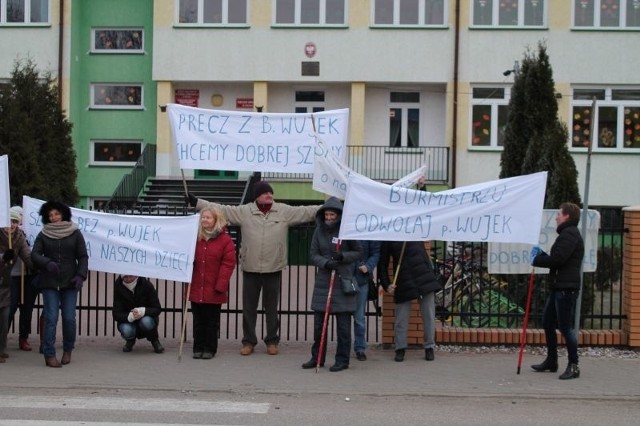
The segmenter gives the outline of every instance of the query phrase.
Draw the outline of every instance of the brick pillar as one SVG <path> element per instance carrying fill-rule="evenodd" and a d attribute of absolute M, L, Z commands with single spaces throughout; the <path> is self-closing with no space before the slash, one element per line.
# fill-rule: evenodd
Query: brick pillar
<path fill-rule="evenodd" d="M 632 347 L 640 347 L 640 206 L 632 206 L 623 209 L 624 215 L 624 225 L 626 232 L 624 236 L 623 257 L 624 261 L 622 274 L 623 292 L 623 312 L 628 317 L 623 323 L 623 330 L 627 336 L 628 345 Z"/>

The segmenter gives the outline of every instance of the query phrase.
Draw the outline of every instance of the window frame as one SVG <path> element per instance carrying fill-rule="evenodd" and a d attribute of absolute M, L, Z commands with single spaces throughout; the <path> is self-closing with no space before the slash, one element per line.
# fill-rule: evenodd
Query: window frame
<path fill-rule="evenodd" d="M 90 104 L 89 109 L 94 110 L 144 110 L 144 84 L 140 83 L 113 83 L 95 82 L 90 84 Z M 122 104 L 105 105 L 101 104 L 96 104 L 95 94 L 98 86 L 119 87 L 140 87 L 140 104 L 134 104 L 130 105 Z"/>
<path fill-rule="evenodd" d="M 91 139 L 89 142 L 89 166 L 106 167 L 131 167 L 136 165 L 138 160 L 144 151 L 145 145 L 143 139 Z M 120 145 L 129 144 L 135 144 L 140 146 L 140 153 L 134 161 L 103 161 L 95 159 L 97 154 L 96 147 L 97 144 L 116 144 Z"/>
<path fill-rule="evenodd" d="M 31 0 L 22 0 L 22 3 L 24 11 L 24 20 L 20 22 L 11 22 L 7 21 L 8 0 L 2 0 L 0 3 L 0 26 L 51 26 L 51 0 L 39 0 L 41 5 L 46 5 L 46 11 L 47 17 L 46 21 L 31 21 L 32 14 L 31 11 Z"/>
<path fill-rule="evenodd" d="M 343 0 L 343 9 L 344 21 L 341 23 L 326 23 L 326 4 L 328 0 L 318 0 L 318 9 L 319 23 L 302 23 L 302 0 L 290 0 L 294 2 L 294 22 L 290 23 L 281 23 L 277 22 L 277 8 L 279 0 L 272 0 L 272 27 L 314 27 L 343 28 L 348 26 L 349 16 L 348 18 L 349 4 L 349 0 Z"/>
<path fill-rule="evenodd" d="M 474 151 L 501 151 L 504 147 L 499 144 L 499 134 L 500 130 L 499 125 L 499 117 L 500 107 L 508 107 L 510 100 L 512 85 L 498 84 L 477 84 L 470 86 L 469 134 L 468 137 L 468 149 Z M 490 145 L 474 145 L 474 107 L 479 106 L 486 106 L 487 104 L 491 107 L 491 120 L 489 133 L 490 141 Z M 491 98 L 487 97 L 479 98 L 474 98 L 473 93 L 474 89 L 483 89 L 504 90 L 504 94 L 502 98 Z"/>
<path fill-rule="evenodd" d="M 93 54 L 145 54 L 144 44 L 145 40 L 144 27 L 93 27 L 91 30 L 91 47 L 90 52 Z M 139 49 L 98 49 L 95 47 L 96 41 L 96 34 L 102 31 L 123 31 L 137 32 L 141 33 L 141 45 Z"/>
<path fill-rule="evenodd" d="M 385 151 L 391 153 L 409 153 L 421 150 L 424 131 L 423 125 L 425 126 L 423 102 L 422 104 L 423 95 L 421 91 L 411 90 L 389 90 L 388 95 L 386 108 L 387 120 L 386 119 L 388 140 L 385 146 Z M 391 146 L 391 109 L 401 109 L 402 115 L 400 125 L 400 146 Z M 409 110 L 416 109 L 418 112 L 418 133 L 416 138 L 417 142 L 417 146 L 408 146 Z M 406 101 L 392 101 L 393 93 L 398 94 L 406 93 L 407 94 L 418 94 L 418 99 L 416 102 Z"/>
<path fill-rule="evenodd" d="M 591 30 L 622 31 L 640 31 L 640 10 L 638 13 L 638 25 L 634 26 L 627 25 L 627 14 L 629 10 L 628 7 L 633 0 L 618 0 L 618 26 L 612 26 L 602 25 L 601 20 L 601 13 L 603 1 L 608 1 L 606 0 L 574 0 L 572 3 L 572 12 L 571 16 L 572 22 L 572 29 L 577 30 Z M 577 25 L 577 19 L 578 9 L 581 7 L 584 1 L 585 7 L 587 1 L 593 1 L 593 15 L 589 17 L 593 20 L 592 25 Z"/>
<path fill-rule="evenodd" d="M 322 112 L 326 110 L 326 91 L 322 89 L 315 90 L 306 88 L 307 89 L 298 89 L 294 91 L 294 113 L 313 113 Z M 323 100 L 317 100 L 310 99 L 302 101 L 298 101 L 298 95 L 303 93 L 322 93 Z"/>
<path fill-rule="evenodd" d="M 400 13 L 400 2 L 403 0 L 389 0 L 393 2 L 393 23 L 376 23 L 376 6 L 379 0 L 371 0 L 370 17 L 370 27 L 375 28 L 448 28 L 448 20 L 449 0 L 442 0 L 443 3 L 442 24 L 431 24 L 425 23 L 426 5 L 426 0 L 418 0 L 418 23 L 414 24 L 400 23 L 401 14 Z"/>
<path fill-rule="evenodd" d="M 584 108 L 584 110 L 588 110 L 594 125 L 592 139 L 592 151 L 596 153 L 635 154 L 640 153 L 640 146 L 636 147 L 625 147 L 625 109 L 630 107 L 638 110 L 637 114 L 640 115 L 640 99 L 636 100 L 613 100 L 613 91 L 640 90 L 640 86 L 588 86 L 576 85 L 571 88 L 572 94 L 572 100 L 569 107 L 570 111 L 571 122 L 569 127 L 570 131 L 569 150 L 576 152 L 586 151 L 588 148 L 584 146 L 574 146 L 574 137 L 580 137 L 573 132 L 582 131 L 588 128 L 590 133 L 590 128 L 585 123 L 584 127 L 576 128 L 579 123 L 575 122 L 581 118 L 577 117 L 575 108 Z M 600 113 L 602 108 L 610 109 L 615 107 L 616 111 L 615 145 L 611 147 L 600 146 L 600 139 L 602 131 L 600 129 Z M 595 115 L 591 110 L 593 99 L 576 99 L 575 90 L 599 90 L 604 91 L 604 99 L 597 99 Z M 640 117 L 636 121 L 630 123 L 640 127 Z M 634 137 L 635 138 L 640 138 L 640 128 Z"/>
<path fill-rule="evenodd" d="M 229 6 L 230 2 L 238 2 L 239 0 L 221 0 L 221 23 L 209 22 L 204 22 L 204 0 L 195 0 L 197 3 L 197 22 L 181 22 L 180 13 L 181 0 L 175 0 L 175 27 L 204 27 L 208 28 L 213 27 L 236 28 L 245 28 L 249 27 L 250 3 L 248 0 L 243 0 L 245 3 L 245 15 L 244 22 L 240 23 L 229 23 Z"/>
<path fill-rule="evenodd" d="M 500 0 L 470 0 L 470 11 L 469 15 L 470 19 L 470 28 L 483 29 L 525 29 L 529 30 L 534 29 L 546 29 L 548 25 L 548 0 L 539 0 L 542 7 L 542 22 L 538 25 L 525 25 L 525 17 L 526 10 L 525 5 L 527 0 L 514 0 L 518 2 L 518 12 L 517 19 L 518 23 L 515 25 L 502 25 L 499 23 L 500 19 L 500 8 L 501 4 Z M 491 1 L 491 23 L 487 24 L 479 24 L 475 23 L 475 7 L 482 1 Z"/>

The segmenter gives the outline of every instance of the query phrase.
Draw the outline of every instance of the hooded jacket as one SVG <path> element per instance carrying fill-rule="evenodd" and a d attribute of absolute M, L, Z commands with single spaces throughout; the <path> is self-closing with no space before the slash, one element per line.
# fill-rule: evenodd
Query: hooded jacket
<path fill-rule="evenodd" d="M 420 298 L 428 293 L 441 290 L 440 282 L 436 279 L 431 261 L 428 256 L 423 242 L 419 241 L 387 241 L 382 243 L 380 251 L 380 260 L 378 266 L 378 278 L 385 291 L 391 284 L 390 275 L 393 279 L 399 264 L 400 269 L 394 294 L 394 303 L 401 303 Z M 401 252 L 404 244 L 404 253 Z M 392 268 L 388 269 L 391 263 Z"/>
<path fill-rule="evenodd" d="M 326 305 L 332 271 L 326 268 L 328 262 L 336 257 L 337 253 L 341 251 L 343 258 L 336 270 L 330 306 L 330 313 L 355 312 L 357 294 L 347 295 L 342 292 L 340 280 L 351 280 L 353 275 L 355 263 L 363 257 L 363 250 L 359 241 L 343 240 L 338 248 L 338 236 L 342 211 L 342 203 L 332 196 L 325 203 L 316 213 L 316 228 L 313 235 L 310 249 L 311 261 L 317 268 L 311 305 L 311 309 L 316 312 L 325 312 Z M 324 217 L 325 210 L 333 210 L 338 212 L 338 219 L 333 225 L 326 225 Z"/>

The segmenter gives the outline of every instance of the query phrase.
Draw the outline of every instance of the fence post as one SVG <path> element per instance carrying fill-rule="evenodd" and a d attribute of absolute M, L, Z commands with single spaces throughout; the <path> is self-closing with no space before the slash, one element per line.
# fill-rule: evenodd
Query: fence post
<path fill-rule="evenodd" d="M 627 335 L 629 347 L 640 347 L 640 205 L 623 208 L 625 234 L 624 232 L 623 255 L 624 263 L 622 272 L 623 292 L 623 313 L 627 316 L 623 323 L 623 331 Z"/>

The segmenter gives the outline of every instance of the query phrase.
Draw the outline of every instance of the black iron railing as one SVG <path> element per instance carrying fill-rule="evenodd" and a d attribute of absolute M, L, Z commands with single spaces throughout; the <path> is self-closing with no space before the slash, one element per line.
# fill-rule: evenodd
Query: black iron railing
<path fill-rule="evenodd" d="M 147 179 L 156 175 L 156 145 L 151 144 L 147 144 L 144 149 L 141 155 L 132 169 L 129 174 L 125 175 L 116 188 L 106 205 L 113 209 L 123 209 L 135 206 L 139 195 Z"/>

